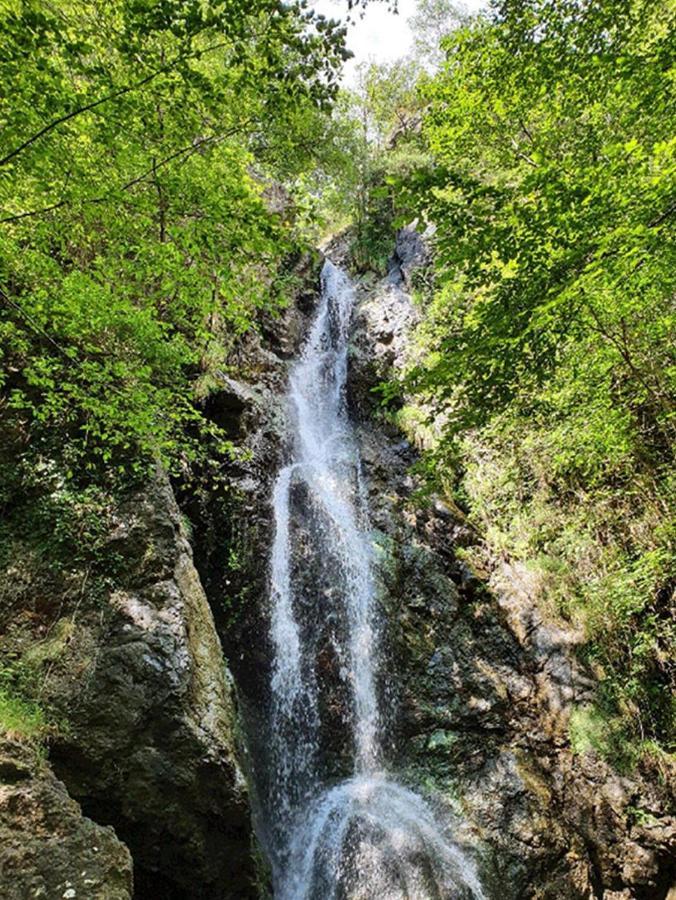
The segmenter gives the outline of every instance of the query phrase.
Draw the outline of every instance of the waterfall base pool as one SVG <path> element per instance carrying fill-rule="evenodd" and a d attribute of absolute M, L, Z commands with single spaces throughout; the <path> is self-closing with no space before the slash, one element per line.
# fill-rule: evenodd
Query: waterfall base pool
<path fill-rule="evenodd" d="M 478 900 L 484 896 L 473 865 L 465 855 L 444 833 L 428 805 L 416 794 L 389 779 L 384 772 L 354 777 L 329 789 L 305 810 L 291 845 L 288 870 L 278 893 L 281 900 L 302 900 L 314 897 L 357 900 L 451 900 Z"/>

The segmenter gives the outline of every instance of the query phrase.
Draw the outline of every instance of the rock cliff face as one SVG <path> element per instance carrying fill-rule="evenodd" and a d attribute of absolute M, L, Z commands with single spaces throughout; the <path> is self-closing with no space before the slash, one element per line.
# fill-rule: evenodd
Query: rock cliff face
<path fill-rule="evenodd" d="M 300 346 L 316 297 L 320 259 L 316 254 L 298 263 L 297 304 L 244 338 L 232 363 L 239 380 L 222 375 L 222 388 L 207 400 L 209 415 L 227 430 L 244 451 L 205 492 L 184 488 L 180 493 L 181 513 L 168 480 L 160 474 L 110 512 L 112 523 L 91 567 L 107 574 L 94 585 L 88 566 L 65 560 L 60 572 L 45 571 L 29 546 L 17 541 L 10 567 L 0 575 L 0 653 L 29 664 L 42 683 L 41 698 L 64 724 L 50 741 L 48 759 L 39 765 L 29 747 L 13 742 L 3 751 L 0 829 L 18 831 L 0 862 L 0 896 L 27 898 L 34 885 L 44 897 L 122 898 L 132 896 L 131 869 L 133 859 L 134 900 L 242 900 L 259 895 L 262 873 L 253 841 L 249 797 L 238 759 L 255 759 L 256 716 L 269 662 L 265 602 L 270 531 L 269 489 L 282 449 L 283 398 L 288 365 Z M 251 723 L 251 754 L 240 739 L 240 729 L 224 647 L 235 671 L 246 721 Z M 199 573 L 195 567 L 187 529 L 188 519 Z"/>
<path fill-rule="evenodd" d="M 68 736 L 59 739 L 50 753 L 55 769 L 88 814 L 100 823 L 111 824 L 132 850 L 136 869 L 136 896 L 221 898 L 253 895 L 247 800 L 244 782 L 235 760 L 235 721 L 223 657 L 212 616 L 192 560 L 191 551 L 169 483 L 160 477 L 118 509 L 108 548 L 124 560 L 124 576 L 113 587 L 102 616 L 83 616 L 78 634 L 69 648 L 75 659 L 90 646 L 96 648 L 78 686 L 78 697 L 65 699 L 70 727 Z"/>
<path fill-rule="evenodd" d="M 264 782 L 264 773 L 257 771 L 259 742 L 265 739 L 262 711 L 266 702 L 273 653 L 269 645 L 268 568 L 273 529 L 271 502 L 272 485 L 286 449 L 286 412 L 284 404 L 289 368 L 301 347 L 316 305 L 322 260 L 318 254 L 311 254 L 297 262 L 295 301 L 278 318 L 266 320 L 259 331 L 246 336 L 231 363 L 238 377 L 222 376 L 222 387 L 209 400 L 209 416 L 236 439 L 240 452 L 223 473 L 221 481 L 207 493 L 193 492 L 180 496 L 181 506 L 192 523 L 195 562 L 212 609 L 229 668 L 233 673 L 243 727 L 246 737 L 243 761 L 249 780 Z"/>
<path fill-rule="evenodd" d="M 80 808 L 69 796 L 64 785 L 56 779 L 48 767 L 31 748 L 12 740 L 4 740 L 0 745 L 0 895 L 7 900 L 25 900 L 29 898 L 53 898 L 99 900 L 129 900 L 132 896 L 132 866 L 130 854 L 109 827 L 101 827 L 82 815 Z"/>
<path fill-rule="evenodd" d="M 72 867 L 88 872 L 93 842 L 109 854 L 116 881 L 105 882 L 103 864 L 99 864 L 100 893 L 79 888 L 55 856 L 55 872 L 70 879 L 77 894 L 35 894 L 48 897 L 129 897 L 129 855 L 118 838 L 127 844 L 134 862 L 134 897 L 173 900 L 197 897 L 218 900 L 255 896 L 249 811 L 245 785 L 235 760 L 235 720 L 230 685 L 213 618 L 193 563 L 183 523 L 168 480 L 160 475 L 114 509 L 106 546 L 101 549 L 111 576 L 95 591 L 80 571 L 67 570 L 60 581 L 42 583 L 27 564 L 19 604 L 26 612 L 16 621 L 4 624 L 3 643 L 13 634 L 14 647 L 27 646 L 24 656 L 42 673 L 42 697 L 66 724 L 50 742 L 49 763 L 63 784 L 48 773 L 35 778 L 27 790 L 19 778 L 8 803 L 27 806 L 19 818 L 27 848 L 22 864 L 26 880 L 39 884 L 49 857 L 27 852 L 37 843 L 64 833 Z M 67 797 L 64 787 L 96 824 L 79 816 L 78 805 Z M 26 768 L 20 756 L 16 759 L 17 771 Z M 76 593 L 69 589 L 68 581 L 81 586 Z M 62 808 L 65 822 L 56 821 Z"/>
<path fill-rule="evenodd" d="M 463 564 L 456 551 L 477 539 L 459 512 L 438 501 L 418 503 L 410 470 L 417 451 L 381 416 L 373 387 L 404 363 L 417 313 L 408 294 L 417 267 L 425 260 L 425 246 L 414 233 L 405 230 L 398 240 L 396 265 L 382 282 L 369 273 L 360 277 L 349 376 L 350 404 L 358 425 L 387 615 L 388 688 L 398 710 L 390 745 L 399 772 L 461 817 L 461 839 L 480 848 L 482 874 L 491 898 L 658 900 L 667 896 L 673 873 L 668 862 L 674 823 L 666 817 L 663 801 L 646 781 L 618 777 L 598 757 L 572 754 L 567 732 L 571 705 L 588 699 L 593 685 L 574 657 L 577 635 L 543 621 L 518 572 L 503 572 L 502 590 L 493 590 Z M 271 485 L 284 453 L 284 393 L 289 365 L 300 347 L 314 308 L 320 261 L 308 259 L 298 304 L 242 346 L 237 380 L 224 377 L 222 390 L 211 399 L 213 418 L 228 429 L 247 452 L 225 472 L 221 488 L 208 496 L 190 495 L 181 501 L 193 524 L 196 560 L 235 680 L 248 739 L 246 765 L 250 773 L 257 769 L 257 741 L 264 730 L 259 716 L 267 695 L 271 658 L 268 641 L 267 566 L 272 534 Z M 336 262 L 347 257 L 347 248 L 336 244 L 329 251 Z M 341 738 L 335 731 L 336 771 L 341 772 Z"/>
<path fill-rule="evenodd" d="M 105 552 L 119 562 L 104 591 L 91 592 L 82 573 L 66 573 L 84 586 L 76 592 L 10 572 L 12 603 L 27 612 L 12 623 L 0 621 L 0 640 L 29 645 L 35 661 L 47 672 L 45 699 L 70 723 L 53 743 L 47 763 L 11 740 L 0 747 L 0 894 L 12 900 L 27 897 L 157 900 L 245 900 L 265 890 L 265 875 L 252 844 L 249 802 L 238 759 L 247 775 L 255 773 L 271 664 L 267 602 L 268 555 L 272 537 L 271 486 L 285 450 L 283 401 L 289 366 L 299 349 L 314 311 L 321 259 L 315 255 L 300 262 L 296 304 L 243 340 L 231 371 L 208 401 L 208 414 L 228 431 L 241 450 L 206 490 L 182 488 L 177 499 L 190 524 L 192 549 L 170 485 L 160 476 L 116 509 Z M 618 776 L 592 754 L 574 755 L 567 735 L 571 705 L 586 701 L 594 684 L 575 659 L 576 635 L 542 619 L 520 572 L 503 567 L 491 588 L 462 562 L 458 550 L 477 539 L 459 511 L 438 500 L 419 502 L 410 468 L 417 458 L 415 448 L 381 414 L 373 387 L 403 364 L 418 315 L 407 294 L 426 249 L 414 232 L 403 231 L 389 278 L 360 277 L 349 373 L 349 402 L 358 427 L 386 616 L 387 686 L 395 713 L 388 745 L 398 775 L 459 816 L 459 841 L 479 848 L 480 868 L 491 900 L 664 900 L 673 880 L 674 823 L 666 815 L 663 797 L 646 780 Z M 342 771 L 339 708 L 326 715 L 335 733 L 336 772 Z M 237 711 L 228 670 L 234 675 Z"/>
<path fill-rule="evenodd" d="M 398 262 L 386 280 L 361 290 L 353 340 L 350 383 L 353 409 L 360 422 L 361 445 L 376 540 L 380 546 L 394 692 L 398 694 L 400 714 L 393 742 L 400 769 L 465 818 L 468 841 L 481 847 L 483 877 L 490 896 L 504 900 L 523 898 L 589 898 L 657 900 L 666 897 L 674 879 L 673 853 L 676 830 L 655 787 L 639 778 L 620 777 L 593 754 L 573 755 L 567 733 L 571 704 L 588 700 L 593 684 L 574 658 L 578 635 L 545 622 L 516 571 L 502 571 L 499 591 L 491 590 L 459 560 L 456 550 L 476 540 L 461 514 L 438 500 L 422 505 L 414 499 L 410 467 L 417 453 L 395 429 L 378 419 L 371 388 L 401 364 L 417 317 L 406 290 L 416 264 L 424 257 L 424 247 L 412 232 L 403 231 L 398 244 Z"/>

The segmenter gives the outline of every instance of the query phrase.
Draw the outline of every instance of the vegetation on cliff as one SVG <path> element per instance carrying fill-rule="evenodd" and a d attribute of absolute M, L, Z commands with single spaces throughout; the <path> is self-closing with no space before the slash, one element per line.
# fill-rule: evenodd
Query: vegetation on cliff
<path fill-rule="evenodd" d="M 0 6 L 0 69 L 4 85 L 0 158 L 0 476 L 0 561 L 6 569 L 29 547 L 34 569 L 61 579 L 73 568 L 89 573 L 88 590 L 103 590 L 116 562 L 104 550 L 113 483 L 126 488 L 157 459 L 176 473 L 215 472 L 234 449 L 227 435 L 207 418 L 204 405 L 239 336 L 287 299 L 291 259 L 328 223 L 353 222 L 357 265 L 384 269 L 396 227 L 415 217 L 434 226 L 433 263 L 419 278 L 419 354 L 402 385 L 382 389 L 386 403 L 400 392 L 412 401 L 399 415 L 425 447 L 425 472 L 461 505 L 483 535 L 473 561 L 483 568 L 508 560 L 546 610 L 585 628 L 584 653 L 600 678 L 598 705 L 578 712 L 572 737 L 628 765 L 649 749 L 661 754 L 673 741 L 674 439 L 673 118 L 674 11 L 666 0 L 508 0 L 471 19 L 442 0 L 420 2 L 415 58 L 384 67 L 366 66 L 353 89 L 338 91 L 337 74 L 345 56 L 343 28 L 311 14 L 300 3 L 172 0 L 69 1 L 56 6 L 37 0 L 6 0 Z M 13 730 L 39 734 L 45 726 L 33 701 L 40 687 L 25 666 L 13 659 L 0 671 L 0 709 Z"/>
<path fill-rule="evenodd" d="M 279 298 L 273 274 L 296 243 L 293 197 L 273 213 L 264 191 L 276 176 L 294 176 L 313 162 L 304 140 L 313 120 L 335 93 L 335 72 L 343 56 L 342 30 L 291 5 L 272 2 L 121 2 L 102 5 L 81 0 L 61 4 L 4 2 L 0 32 L 3 83 L 12 89 L 4 104 L 0 162 L 3 430 L 21 453 L 59 455 L 69 471 L 103 460 L 109 467 L 149 453 L 171 460 L 180 448 L 187 453 L 186 434 L 192 424 L 204 425 L 195 402 L 208 388 L 208 374 L 221 363 L 234 336 L 251 325 L 258 309 L 274 307 Z"/>
<path fill-rule="evenodd" d="M 417 285 L 423 320 L 419 333 L 419 355 L 402 385 L 382 388 L 386 402 L 402 391 L 414 404 L 398 414 L 426 448 L 426 473 L 462 506 L 482 533 L 482 546 L 471 553 L 476 564 L 496 572 L 504 562 L 548 614 L 561 616 L 584 629 L 583 653 L 599 678 L 598 705 L 575 713 L 572 738 L 577 749 L 591 745 L 623 766 L 674 749 L 673 595 L 676 584 L 673 454 L 674 426 L 674 108 L 673 103 L 674 11 L 670 3 L 618 0 L 515 1 L 495 4 L 490 13 L 459 24 L 442 41 L 443 58 L 436 73 L 419 76 L 414 104 L 401 92 L 405 124 L 394 128 L 389 149 L 374 143 L 372 167 L 383 174 L 370 193 L 372 207 L 378 201 L 380 235 L 415 216 L 434 226 L 433 263 Z"/>

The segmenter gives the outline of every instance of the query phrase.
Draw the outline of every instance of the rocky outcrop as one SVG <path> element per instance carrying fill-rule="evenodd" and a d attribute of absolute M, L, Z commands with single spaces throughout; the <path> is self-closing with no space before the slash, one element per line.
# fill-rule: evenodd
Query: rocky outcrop
<path fill-rule="evenodd" d="M 87 816 L 100 825 L 111 826 L 133 855 L 135 900 L 194 898 L 222 900 L 255 896 L 249 807 L 245 783 L 235 758 L 237 725 L 230 682 L 212 614 L 194 565 L 184 523 L 167 477 L 160 473 L 123 499 L 109 500 L 106 510 L 96 509 L 97 522 L 82 518 L 84 549 L 68 558 L 55 556 L 60 549 L 50 544 L 45 565 L 29 538 L 17 540 L 10 566 L 0 582 L 6 614 L 0 619 L 0 649 L 15 677 L 39 686 L 39 697 L 53 724 L 48 746 L 48 763 Z M 49 501 L 58 507 L 69 498 L 57 479 Z M 73 838 L 72 865 L 86 871 L 88 863 Z M 23 837 L 30 844 L 30 823 L 40 820 L 27 817 Z M 76 808 L 60 788 L 64 804 Z M 56 797 L 51 787 L 45 796 Z"/>
<path fill-rule="evenodd" d="M 289 366 L 303 341 L 316 302 L 320 260 L 313 255 L 298 263 L 297 302 L 244 337 L 206 404 L 207 413 L 236 443 L 240 451 L 212 477 L 179 487 L 179 504 L 191 523 L 194 560 L 170 485 L 161 477 L 116 508 L 104 552 L 114 561 L 105 589 L 69 591 L 66 603 L 50 603 L 50 622 L 33 651 L 49 671 L 45 697 L 69 722 L 52 744 L 51 763 L 87 817 L 48 770 L 10 778 L 6 809 L 0 805 L 0 828 L 24 828 L 19 843 L 8 842 L 0 877 L 20 864 L 30 878 L 44 878 L 48 897 L 81 888 L 57 857 L 47 873 L 38 862 L 38 851 L 50 860 L 51 833 L 62 835 L 73 868 L 97 880 L 88 897 L 129 897 L 127 844 L 135 861 L 135 900 L 223 900 L 256 896 L 266 873 L 255 868 L 247 795 L 237 760 L 249 775 L 256 772 L 271 665 L 267 600 L 268 556 L 272 535 L 271 486 L 286 449 L 284 396 Z M 522 573 L 504 568 L 498 582 L 464 564 L 461 550 L 478 539 L 460 511 L 439 498 L 418 499 L 411 469 L 419 454 L 388 415 L 402 402 L 373 391 L 414 353 L 409 337 L 420 317 L 408 294 L 428 253 L 414 230 L 403 231 L 387 278 L 360 277 L 348 389 L 359 436 L 387 623 L 385 642 L 388 706 L 396 711 L 388 744 L 396 773 L 449 811 L 458 843 L 476 848 L 487 893 L 494 900 L 664 900 L 671 884 L 674 829 L 661 792 L 640 776 L 621 777 L 592 752 L 573 753 L 568 729 L 571 707 L 587 702 L 595 685 L 574 654 L 579 635 L 542 617 Z M 330 742 L 336 749 L 335 772 L 342 771 L 338 709 Z M 107 854 L 97 870 L 88 840 Z M 234 674 L 239 713 L 236 717 L 228 670 Z M 239 717 L 247 738 L 236 747 Z M 26 897 L 34 882 L 17 882 Z M 36 603 L 36 620 L 46 618 Z"/>
<path fill-rule="evenodd" d="M 242 898 L 253 895 L 249 818 L 245 787 L 235 759 L 235 720 L 225 664 L 210 610 L 192 560 L 191 549 L 168 481 L 160 475 L 149 485 L 125 501 L 114 513 L 114 525 L 104 552 L 119 561 L 120 574 L 98 606 L 82 605 L 59 664 L 80 673 L 76 684 L 65 677 L 51 684 L 54 702 L 64 710 L 69 729 L 54 742 L 50 756 L 56 771 L 88 814 L 98 822 L 112 825 L 131 850 L 135 864 L 137 897 Z"/>
<path fill-rule="evenodd" d="M 273 531 L 271 500 L 273 482 L 286 451 L 287 436 L 285 398 L 289 368 L 303 344 L 317 302 L 322 259 L 318 253 L 310 253 L 295 261 L 294 302 L 274 316 L 267 316 L 258 330 L 247 333 L 230 358 L 232 374 L 221 373 L 221 387 L 209 397 L 207 412 L 212 420 L 237 440 L 238 451 L 214 480 L 210 479 L 208 490 L 190 486 L 179 494 L 179 503 L 191 522 L 196 566 L 212 609 L 230 671 L 232 671 L 245 735 L 243 761 L 249 784 L 266 784 L 259 753 L 266 734 L 264 711 L 268 698 L 273 653 L 269 644 L 268 563 Z"/>
<path fill-rule="evenodd" d="M 479 849 L 481 871 L 489 896 L 506 900 L 581 900 L 594 897 L 610 900 L 659 900 L 666 897 L 673 880 L 674 820 L 667 815 L 664 793 L 638 775 L 620 777 L 593 753 L 572 753 L 568 726 L 572 707 L 589 701 L 594 684 L 574 654 L 581 635 L 544 619 L 518 573 L 505 570 L 489 591 L 487 576 L 474 574 L 462 561 L 462 548 L 478 540 L 460 511 L 437 499 L 418 500 L 411 471 L 418 452 L 380 411 L 375 385 L 391 376 L 413 350 L 408 339 L 418 316 L 406 289 L 426 252 L 407 230 L 399 238 L 395 263 L 387 279 L 374 285 L 372 279 L 362 279 L 352 347 L 350 384 L 353 411 L 357 416 L 375 540 L 379 551 L 383 601 L 387 609 L 389 691 L 397 697 L 398 715 L 391 745 L 402 775 L 427 788 L 437 801 L 460 815 L 458 838 Z"/>
<path fill-rule="evenodd" d="M 269 487 L 283 449 L 283 398 L 288 366 L 303 338 L 317 295 L 320 257 L 312 253 L 295 262 L 295 303 L 275 316 L 268 314 L 237 344 L 218 389 L 205 400 L 206 413 L 236 442 L 241 452 L 215 473 L 213 465 L 188 485 L 177 483 L 181 513 L 168 479 L 160 473 L 124 499 L 96 512 L 97 521 L 77 558 L 56 559 L 50 545 L 46 566 L 30 540 L 17 539 L 9 569 L 0 578 L 0 651 L 18 673 L 28 672 L 40 685 L 40 699 L 58 724 L 50 738 L 44 777 L 57 785 L 64 803 L 83 810 L 108 837 L 109 843 L 124 840 L 134 860 L 134 900 L 230 900 L 258 896 L 261 871 L 252 837 L 249 796 L 238 762 L 253 757 L 239 739 L 240 724 L 223 647 L 237 676 L 241 703 L 254 736 L 260 691 L 265 689 L 269 659 L 264 636 L 266 564 L 270 536 Z M 53 472 L 50 507 L 69 502 L 64 482 Z M 73 868 L 89 872 L 85 848 L 67 843 Z M 26 819 L 21 840 L 28 847 L 38 840 L 36 817 Z M 48 774 L 50 765 L 64 784 Z"/>
<path fill-rule="evenodd" d="M 396 766 L 417 789 L 422 785 L 455 816 L 459 841 L 480 848 L 480 866 L 490 896 L 504 900 L 604 897 L 608 900 L 664 898 L 670 873 L 667 859 L 671 830 L 662 801 L 640 780 L 618 778 L 598 757 L 572 754 L 567 726 L 571 705 L 588 699 L 592 683 L 575 658 L 576 635 L 544 621 L 516 576 L 508 579 L 511 588 L 495 592 L 463 563 L 459 550 L 478 539 L 459 511 L 437 499 L 422 504 L 415 496 L 416 482 L 410 471 L 418 453 L 382 412 L 381 395 L 371 389 L 402 366 L 411 352 L 410 333 L 420 317 L 407 292 L 427 258 L 424 245 L 413 231 L 402 232 L 388 277 L 380 281 L 368 272 L 358 280 L 358 306 L 352 343 L 349 388 L 351 408 L 357 419 L 388 622 L 386 641 L 388 692 L 399 711 L 390 741 Z M 299 302 L 240 346 L 236 378 L 224 375 L 221 390 L 210 400 L 212 417 L 235 437 L 245 452 L 230 464 L 219 488 L 206 494 L 192 493 L 180 499 L 195 528 L 196 563 L 209 598 L 236 683 L 248 735 L 246 764 L 253 773 L 258 761 L 258 742 L 265 729 L 259 715 L 267 700 L 271 654 L 268 640 L 267 563 L 272 534 L 270 487 L 285 451 L 283 398 L 289 367 L 307 330 L 316 297 L 319 268 L 316 259 L 308 261 Z M 332 256 L 347 256 L 347 244 L 339 241 L 331 249 Z M 330 741 L 340 756 L 340 735 Z M 388 398 L 389 412 L 401 401 Z"/>
<path fill-rule="evenodd" d="M 31 898 L 52 900 L 132 900 L 132 867 L 130 853 L 111 828 L 100 826 L 82 815 L 80 807 L 69 796 L 64 785 L 56 779 L 46 764 L 31 746 L 10 740 L 0 742 L 0 895 L 7 900 L 27 900 Z"/>

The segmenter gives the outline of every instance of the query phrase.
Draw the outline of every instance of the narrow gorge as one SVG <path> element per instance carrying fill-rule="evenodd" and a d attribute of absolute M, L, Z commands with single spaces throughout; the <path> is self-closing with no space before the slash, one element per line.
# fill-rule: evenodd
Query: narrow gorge
<path fill-rule="evenodd" d="M 423 239 L 412 229 L 402 229 L 385 279 L 368 272 L 352 279 L 343 269 L 314 255 L 304 258 L 297 304 L 240 348 L 241 381 L 226 377 L 208 413 L 246 448 L 214 495 L 178 495 L 189 521 L 196 571 L 173 495 L 163 475 L 121 507 L 107 545 L 123 558 L 126 574 L 101 607 L 80 607 L 77 625 L 69 625 L 68 610 L 44 646 L 53 668 L 51 687 L 71 716 L 71 730 L 54 742 L 49 761 L 91 820 L 115 828 L 99 844 L 121 838 L 132 852 L 136 900 L 260 897 L 390 900 L 519 900 L 523 898 L 667 898 L 671 882 L 674 823 L 649 783 L 616 774 L 593 753 L 573 754 L 567 732 L 572 708 L 590 697 L 594 682 L 575 658 L 576 635 L 544 620 L 516 571 L 509 589 L 497 594 L 456 553 L 476 539 L 460 513 L 436 497 L 417 497 L 414 447 L 383 414 L 372 389 L 407 356 L 418 315 L 406 287 L 428 256 Z M 34 828 L 25 803 L 47 790 L 42 762 L 32 768 L 6 748 L 5 771 L 17 801 L 4 801 L 5 834 L 18 855 L 5 858 L 3 889 L 9 899 L 36 896 L 131 898 L 130 866 L 119 843 L 118 875 L 91 865 L 74 844 L 69 861 L 36 837 L 36 857 L 25 856 L 24 834 Z M 217 631 L 234 680 L 224 680 Z M 339 240 L 330 252 L 346 266 L 346 247 Z M 645 819 L 630 818 L 635 807 L 651 811 Z M 84 818 L 79 830 L 97 827 Z"/>
<path fill-rule="evenodd" d="M 370 895 L 394 898 L 463 895 L 484 897 L 470 863 L 444 834 L 424 800 L 387 777 L 382 744 L 387 727 L 384 705 L 387 690 L 380 676 L 379 635 L 382 630 L 360 463 L 346 410 L 347 346 L 355 293 L 347 275 L 328 261 L 323 266 L 321 301 L 302 355 L 291 374 L 289 394 L 294 448 L 291 462 L 279 471 L 273 491 L 275 534 L 271 558 L 273 675 L 271 685 L 269 733 L 265 741 L 271 750 L 259 781 L 258 797 L 265 797 L 262 835 L 273 865 L 276 897 L 298 900 L 318 896 L 334 897 Z M 341 708 L 353 774 L 336 784 L 320 761 L 329 748 L 321 743 L 321 709 L 332 703 Z M 327 684 L 327 672 L 318 671 L 320 659 L 331 660 L 339 685 Z"/>
<path fill-rule="evenodd" d="M 425 243 L 413 229 L 403 229 L 386 277 L 351 276 L 331 262 L 307 256 L 297 304 L 263 334 L 242 344 L 239 370 L 251 381 L 225 379 L 209 413 L 246 447 L 217 494 L 178 497 L 189 518 L 195 562 L 213 612 L 209 611 L 169 485 L 163 480 L 129 500 L 108 540 L 133 574 L 110 593 L 103 617 L 94 608 L 62 637 L 59 690 L 62 696 L 73 665 L 86 673 L 70 690 L 80 692 L 70 733 L 54 743 L 49 760 L 87 816 L 114 829 L 132 852 L 137 900 L 268 896 L 286 900 L 332 897 L 342 900 L 519 900 L 523 898 L 667 898 L 674 826 L 655 791 L 640 779 L 618 776 L 594 754 L 574 755 L 567 730 L 573 704 L 584 702 L 594 684 L 574 657 L 575 635 L 543 620 L 514 572 L 511 590 L 498 595 L 459 558 L 456 551 L 476 539 L 461 515 L 438 498 L 419 499 L 415 487 L 415 448 L 382 414 L 372 389 L 406 356 L 418 315 L 406 287 L 426 256 Z M 130 880 L 91 868 L 75 848 L 70 863 L 40 843 L 34 863 L 24 853 L 5 861 L 5 892 L 12 900 L 32 896 L 30 884 L 49 886 L 34 896 L 132 897 Z M 22 801 L 4 807 L 14 847 L 30 824 L 22 810 L 42 775 L 19 762 L 4 764 Z M 224 680 L 216 629 L 235 683 Z M 629 818 L 636 807 L 651 811 L 643 821 Z M 338 241 L 331 254 L 345 260 L 345 247 Z M 19 862 L 32 880 L 21 880 Z"/>
<path fill-rule="evenodd" d="M 676 5 L 658 0 L 375 0 L 0 0 L 0 111 L 0 900 L 676 900 L 676 409 L 673 96 Z"/>
<path fill-rule="evenodd" d="M 569 744 L 570 711 L 593 695 L 593 680 L 575 657 L 577 634 L 545 621 L 516 571 L 510 589 L 497 595 L 456 553 L 476 539 L 461 514 L 438 498 L 418 499 L 413 468 L 418 453 L 405 437 L 383 417 L 373 389 L 407 356 L 418 316 L 407 287 L 428 255 L 421 237 L 404 228 L 384 280 L 366 272 L 353 285 L 330 263 L 310 263 L 297 304 L 265 337 L 242 351 L 241 371 L 255 373 L 252 381 L 230 381 L 215 409 L 251 451 L 228 487 L 225 518 L 204 513 L 212 528 L 210 556 L 195 538 L 197 558 L 235 679 L 247 742 L 244 764 L 252 789 L 254 820 L 279 897 L 405 896 L 572 897 L 667 897 L 673 824 L 658 794 L 644 781 L 618 776 L 594 754 L 575 755 Z M 651 809 L 650 820 L 631 821 L 631 808 Z M 345 248 L 339 243 L 328 252 L 345 266 Z M 324 290 L 317 289 L 323 264 Z"/>

